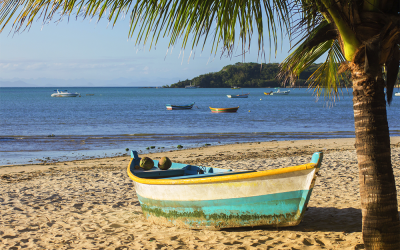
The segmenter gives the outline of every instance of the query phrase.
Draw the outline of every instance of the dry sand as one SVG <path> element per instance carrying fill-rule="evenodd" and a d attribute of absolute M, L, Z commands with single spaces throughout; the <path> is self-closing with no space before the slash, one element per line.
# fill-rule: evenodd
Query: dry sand
<path fill-rule="evenodd" d="M 354 149 L 354 139 L 332 139 L 322 140 L 245 143 L 183 150 L 146 155 L 156 159 L 164 155 L 170 157 L 173 161 L 208 166 L 260 170 L 298 165 L 309 162 L 313 152 L 320 151 L 324 152 L 324 160 L 307 210 L 303 220 L 298 226 L 282 228 L 268 228 L 264 227 L 242 228 L 217 231 L 180 229 L 175 227 L 162 227 L 148 223 L 144 218 L 133 185 L 126 172 L 129 157 L 118 157 L 47 164 L 8 166 L 0 167 L 0 249 L 363 249 L 361 230 L 361 216 L 356 153 Z M 400 137 L 395 137 L 391 139 L 392 149 L 392 160 L 398 190 L 400 190 Z"/>

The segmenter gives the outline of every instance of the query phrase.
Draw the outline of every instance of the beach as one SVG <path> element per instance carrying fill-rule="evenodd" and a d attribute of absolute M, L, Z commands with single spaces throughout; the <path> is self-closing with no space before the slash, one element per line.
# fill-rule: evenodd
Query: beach
<path fill-rule="evenodd" d="M 355 138 L 344 139 L 329 139 L 240 143 L 225 145 L 204 147 L 141 155 L 156 159 L 167 156 L 174 162 L 224 168 L 262 170 L 286 167 L 308 163 L 313 153 L 320 151 L 324 153 L 324 159 L 304 218 L 298 226 L 281 228 L 259 227 L 226 229 L 217 231 L 184 229 L 176 227 L 164 227 L 151 224 L 144 219 L 134 188 L 133 182 L 128 176 L 126 170 L 130 159 L 129 155 L 117 157 L 26 165 L 0 166 L 0 249 L 219 249 L 363 249 L 361 227 L 361 208 L 359 191 L 357 158 L 354 146 Z M 391 137 L 391 143 L 393 168 L 398 192 L 400 189 L 400 137 Z"/>

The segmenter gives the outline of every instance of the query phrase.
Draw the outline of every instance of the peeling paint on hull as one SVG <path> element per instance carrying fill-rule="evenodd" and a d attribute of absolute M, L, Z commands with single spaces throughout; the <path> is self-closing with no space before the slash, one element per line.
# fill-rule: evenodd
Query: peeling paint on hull
<path fill-rule="evenodd" d="M 265 225 L 282 227 L 287 226 L 293 226 L 299 224 L 305 211 L 308 194 L 312 190 L 305 190 L 292 192 L 252 197 L 219 200 L 203 201 L 157 201 L 138 196 L 144 214 L 148 220 L 156 224 L 168 226 L 176 226 L 197 229 L 215 229 L 236 227 L 257 226 Z"/>

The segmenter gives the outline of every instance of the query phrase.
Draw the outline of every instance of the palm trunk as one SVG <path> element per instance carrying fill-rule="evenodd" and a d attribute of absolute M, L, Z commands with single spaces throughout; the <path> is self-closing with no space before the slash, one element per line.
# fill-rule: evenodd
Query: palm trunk
<path fill-rule="evenodd" d="M 353 65 L 352 69 L 353 87 L 353 103 L 355 124 L 356 140 L 355 144 L 357 155 L 359 170 L 360 196 L 361 196 L 363 237 L 366 249 L 399 249 L 400 243 L 400 226 L 398 210 L 396 189 L 391 160 L 390 141 L 386 110 L 386 104 L 384 92 L 384 82 L 382 78 L 375 79 L 366 75 L 362 67 Z"/>

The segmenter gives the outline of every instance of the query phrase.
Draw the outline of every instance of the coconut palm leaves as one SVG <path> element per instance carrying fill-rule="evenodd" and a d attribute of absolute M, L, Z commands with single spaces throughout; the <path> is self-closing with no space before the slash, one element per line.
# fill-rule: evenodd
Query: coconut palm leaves
<path fill-rule="evenodd" d="M 242 42 L 242 52 L 246 51 L 250 45 L 253 33 L 258 33 L 258 50 L 264 52 L 264 29 L 266 25 L 268 33 L 267 37 L 276 50 L 278 43 L 278 32 L 283 33 L 283 28 L 287 29 L 290 25 L 290 10 L 286 0 L 238 0 L 234 1 L 228 0 L 139 0 L 135 1 L 129 0 L 3 0 L 0 9 L 0 33 L 8 22 L 13 22 L 14 31 L 19 31 L 23 28 L 30 27 L 34 20 L 40 18 L 45 22 L 65 17 L 97 18 L 98 20 L 105 18 L 114 25 L 119 17 L 130 16 L 129 38 L 135 36 L 137 44 L 150 44 L 150 48 L 155 45 L 160 37 L 168 36 L 170 40 L 169 47 L 181 42 L 181 48 L 191 47 L 191 49 L 201 44 L 204 48 L 205 43 L 212 37 L 212 52 L 216 53 L 220 45 L 231 55 L 238 39 Z"/>
<path fill-rule="evenodd" d="M 317 25 L 303 36 L 297 44 L 296 49 L 280 64 L 281 71 L 278 77 L 282 79 L 285 84 L 294 84 L 299 75 L 312 64 L 323 55 L 327 55 L 326 61 L 308 78 L 310 88 L 313 88 L 318 97 L 324 89 L 324 95 L 334 99 L 338 95 L 339 89 L 347 79 L 345 76 L 345 72 L 339 72 L 339 65 L 347 60 L 344 57 L 339 44 L 337 40 L 336 41 L 337 34 L 331 24 L 324 20 Z"/>
<path fill-rule="evenodd" d="M 347 71 L 340 70 L 340 64 L 346 64 L 345 59 L 341 51 L 338 41 L 335 40 L 330 42 L 331 46 L 328 51 L 326 61 L 312 74 L 308 80 L 310 81 L 309 88 L 314 88 L 314 92 L 319 96 L 323 90 L 326 97 L 327 96 L 331 101 L 331 99 L 335 100 L 336 97 L 339 97 L 339 89 L 347 85 L 346 83 L 349 83 L 348 77 L 346 75 Z"/>

